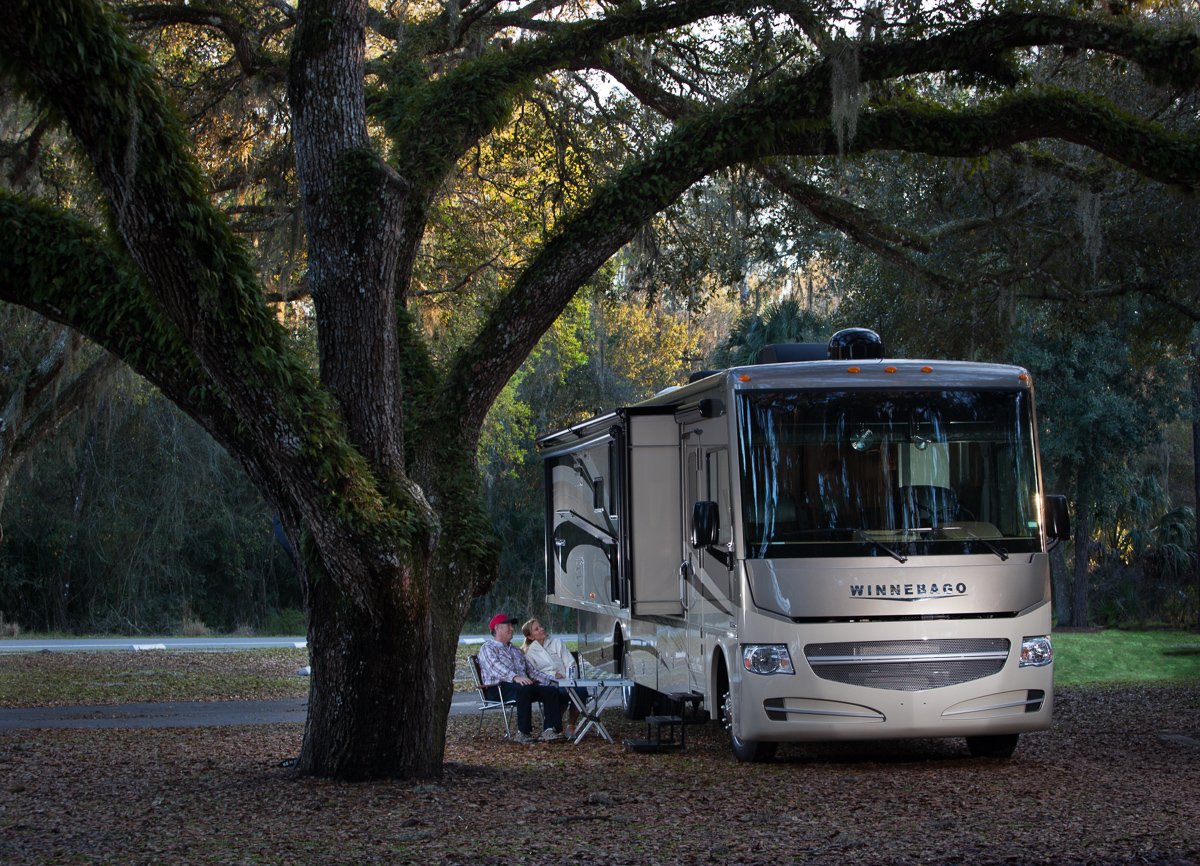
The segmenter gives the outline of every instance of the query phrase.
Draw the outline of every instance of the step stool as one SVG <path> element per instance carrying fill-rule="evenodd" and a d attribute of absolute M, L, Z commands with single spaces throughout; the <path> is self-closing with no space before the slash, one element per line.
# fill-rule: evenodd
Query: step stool
<path fill-rule="evenodd" d="M 646 717 L 647 735 L 645 739 L 627 741 L 626 745 L 633 751 L 645 753 L 654 753 L 672 751 L 682 751 L 685 747 L 685 721 L 680 715 L 651 715 Z"/>

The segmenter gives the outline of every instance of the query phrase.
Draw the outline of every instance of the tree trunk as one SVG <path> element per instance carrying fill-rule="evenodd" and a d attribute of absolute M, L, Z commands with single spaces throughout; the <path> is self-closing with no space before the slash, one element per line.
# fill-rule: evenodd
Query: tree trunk
<path fill-rule="evenodd" d="M 1071 623 L 1073 627 L 1087 627 L 1089 618 L 1088 602 L 1089 588 L 1089 565 L 1091 549 L 1091 519 L 1090 506 L 1086 504 L 1086 497 L 1082 495 L 1078 498 L 1079 505 L 1074 526 L 1074 586 Z M 1081 492 L 1084 485 L 1080 485 Z"/>
<path fill-rule="evenodd" d="M 1194 341 L 1191 346 L 1192 367 L 1191 374 L 1192 442 L 1193 454 L 1193 496 L 1195 528 L 1191 558 L 1195 588 L 1195 611 L 1197 619 L 1195 626 L 1200 630 L 1200 343 Z"/>
<path fill-rule="evenodd" d="M 450 688 L 437 686 L 444 663 L 434 662 L 444 642 L 436 643 L 430 601 L 430 558 L 436 543 L 436 521 L 423 492 L 406 476 L 396 306 L 397 264 L 405 248 L 402 237 L 407 185 L 373 153 L 367 127 L 363 89 L 366 0 L 307 0 L 299 5 L 288 80 L 298 179 L 308 239 L 308 274 L 319 325 L 320 379 L 338 403 L 347 436 L 368 462 L 370 478 L 361 482 L 378 490 L 385 506 L 404 516 L 392 537 L 359 538 L 376 548 L 366 552 L 355 542 L 345 514 L 296 514 L 310 539 L 301 553 L 308 585 L 311 680 L 307 725 L 298 767 L 304 773 L 350 780 L 390 777 L 427 778 L 440 776 Z"/>
<path fill-rule="evenodd" d="M 77 463 L 75 478 L 72 488 L 72 508 L 70 529 L 63 546 L 63 555 L 54 585 L 50 588 L 54 598 L 51 606 L 53 629 L 65 633 L 69 628 L 69 602 L 72 584 L 71 563 L 75 561 L 73 554 L 82 522 L 87 485 L 88 473 L 92 465 L 90 460 L 80 459 Z M 94 423 L 90 423 L 81 452 L 87 453 L 92 450 Z"/>
<path fill-rule="evenodd" d="M 1060 625 L 1070 624 L 1072 611 L 1071 594 L 1071 577 L 1065 557 L 1065 543 L 1058 543 L 1050 554 L 1051 583 L 1052 587 L 1052 602 L 1055 622 Z"/>
<path fill-rule="evenodd" d="M 402 603 L 397 587 L 426 577 L 402 570 L 379 578 L 369 608 L 349 601 L 332 580 L 309 577 L 311 678 L 307 723 L 298 769 L 305 773 L 353 781 L 387 777 L 428 778 L 439 777 L 444 754 L 444 711 L 439 714 L 436 698 L 437 667 L 433 661 L 433 630 L 427 607 Z"/>

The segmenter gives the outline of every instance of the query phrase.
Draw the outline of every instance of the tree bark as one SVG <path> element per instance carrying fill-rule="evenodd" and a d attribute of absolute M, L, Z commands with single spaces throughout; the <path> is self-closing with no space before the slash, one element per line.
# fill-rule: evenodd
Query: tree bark
<path fill-rule="evenodd" d="M 1200 630 L 1200 342 L 1192 342 L 1191 347 L 1191 358 L 1192 362 L 1191 379 L 1192 440 L 1193 474 L 1194 534 L 1191 555 L 1195 594 L 1194 598 L 1196 619 L 1195 627 Z"/>
<path fill-rule="evenodd" d="M 1088 502 L 1083 483 L 1081 483 L 1076 517 L 1074 525 L 1074 568 L 1073 595 L 1071 625 L 1078 628 L 1088 627 L 1089 622 L 1088 598 L 1089 594 L 1089 567 L 1091 551 L 1091 507 Z"/>
<path fill-rule="evenodd" d="M 1050 560 L 1054 621 L 1060 625 L 1068 625 L 1071 621 L 1072 609 L 1071 588 L 1072 582 L 1065 555 L 1065 543 L 1058 543 L 1050 555 Z"/>
<path fill-rule="evenodd" d="M 368 462 L 371 484 L 404 518 L 404 533 L 378 539 L 374 555 L 364 559 L 335 519 L 328 531 L 300 548 L 308 583 L 312 664 L 308 720 L 298 766 L 302 772 L 350 780 L 384 777 L 427 778 L 441 775 L 446 707 L 439 699 L 439 671 L 430 602 L 430 564 L 436 520 L 424 494 L 406 475 L 395 285 L 407 196 L 405 183 L 373 154 L 368 137 L 363 89 L 366 1 L 309 0 L 300 4 L 289 73 L 289 95 L 295 132 L 296 165 L 308 238 L 309 282 L 317 312 L 321 381 L 336 398 L 348 438 Z M 359 563 L 330 579 L 343 561 Z"/>
<path fill-rule="evenodd" d="M 314 578 L 310 570 L 310 640 L 312 671 L 307 721 L 298 768 L 301 772 L 353 781 L 384 777 L 427 778 L 440 776 L 444 752 L 444 716 L 436 713 L 437 677 L 428 611 L 419 611 L 387 589 L 394 582 L 383 576 L 376 582 L 384 589 L 375 595 L 369 610 L 349 601 L 331 580 Z"/>

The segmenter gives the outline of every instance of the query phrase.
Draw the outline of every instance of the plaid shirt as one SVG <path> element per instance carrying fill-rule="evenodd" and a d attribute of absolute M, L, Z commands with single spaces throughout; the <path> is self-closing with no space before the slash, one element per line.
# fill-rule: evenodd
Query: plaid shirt
<path fill-rule="evenodd" d="M 522 651 L 511 644 L 503 644 L 493 638 L 489 638 L 481 647 L 478 656 L 484 686 L 492 686 L 505 682 L 511 682 L 517 677 L 527 677 L 541 684 L 548 684 L 554 680 L 532 667 Z"/>

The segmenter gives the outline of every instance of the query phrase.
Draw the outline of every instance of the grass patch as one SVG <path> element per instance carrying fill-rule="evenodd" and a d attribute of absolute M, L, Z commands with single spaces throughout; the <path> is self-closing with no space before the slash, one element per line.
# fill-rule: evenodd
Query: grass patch
<path fill-rule="evenodd" d="M 117 651 L 93 652 L 0 654 L 0 707 L 57 706 L 199 700 L 203 701 L 273 699 L 307 695 L 309 679 L 295 675 L 297 670 L 308 663 L 307 649 L 278 648 L 228 652 L 151 651 L 134 653 Z M 1107 631 L 1054 633 L 1055 681 L 1059 687 L 1135 684 L 1174 684 L 1191 685 L 1200 683 L 1200 634 L 1177 631 Z M 472 690 L 467 658 L 479 649 L 478 645 L 461 645 L 457 648 L 454 687 L 459 693 Z"/>
<path fill-rule="evenodd" d="M 1200 680 L 1200 634 L 1180 631 L 1106 631 L 1054 632 L 1053 637 L 1055 656 L 1055 684 L 1061 686 L 1155 683 L 1191 683 Z"/>
<path fill-rule="evenodd" d="M 152 651 L 134 652 L 113 651 L 97 652 L 0 653 L 0 707 L 35 707 L 180 701 L 265 700 L 304 696 L 308 694 L 309 678 L 296 675 L 299 668 L 309 664 L 307 649 L 278 648 L 223 652 Z M 467 660 L 478 646 L 458 646 L 454 683 L 456 692 L 473 691 Z"/>
<path fill-rule="evenodd" d="M 54 706 L 153 702 L 273 699 L 307 695 L 309 679 L 295 675 L 298 668 L 309 663 L 306 649 L 267 649 L 236 652 L 206 653 L 173 651 L 78 653 L 39 653 L 0 655 L 0 706 Z"/>

